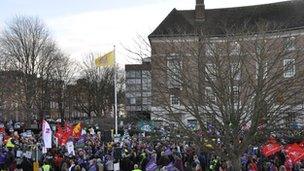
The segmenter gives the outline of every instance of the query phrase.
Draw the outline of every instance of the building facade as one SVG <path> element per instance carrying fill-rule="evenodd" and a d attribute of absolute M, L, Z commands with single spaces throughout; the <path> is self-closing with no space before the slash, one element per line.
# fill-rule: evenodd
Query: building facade
<path fill-rule="evenodd" d="M 151 102 L 151 65 L 149 57 L 148 59 L 143 59 L 143 60 L 142 64 L 133 64 L 125 65 L 126 81 L 126 108 L 127 116 L 134 119 L 139 120 L 150 120 Z"/>
<path fill-rule="evenodd" d="M 167 114 L 173 115 L 183 121 L 185 125 L 196 125 L 198 116 L 188 115 L 186 111 L 204 108 L 205 111 L 211 110 L 215 103 L 222 101 L 215 92 L 216 86 L 220 81 L 226 79 L 223 75 L 231 78 L 232 85 L 223 86 L 223 92 L 228 92 L 227 96 L 231 95 L 231 99 L 226 100 L 234 104 L 235 108 L 242 106 L 240 103 L 244 103 L 246 97 L 250 97 L 244 95 L 246 84 L 242 82 L 242 78 L 251 79 L 256 83 L 278 74 L 278 78 L 277 85 L 282 85 L 282 87 L 290 80 L 297 78 L 298 85 L 302 79 L 301 57 L 304 37 L 304 28 L 304 12 L 301 10 L 304 6 L 304 1 L 289 1 L 262 5 L 220 9 L 205 9 L 204 0 L 196 0 L 195 10 L 181 10 L 173 9 L 169 14 L 153 32 L 149 36 L 152 52 L 151 56 L 152 94 L 152 119 L 157 120 L 163 120 Z M 240 55 L 247 56 L 251 56 L 242 66 L 236 61 Z M 297 89 L 299 98 L 296 100 L 299 105 L 303 102 L 301 89 Z M 216 74 L 220 67 L 224 68 L 222 75 Z M 282 70 L 276 69 L 270 70 L 271 64 L 275 66 L 274 68 L 282 68 Z M 269 50 L 265 53 L 264 59 L 261 55 L 265 49 Z M 188 105 L 192 103 L 199 104 L 204 104 L 201 106 Z M 228 70 L 223 66 L 229 65 Z M 195 90 L 195 92 L 189 92 L 188 87 L 191 91 Z M 278 100 L 281 95 L 276 95 Z M 250 54 L 260 54 L 254 56 Z M 247 69 L 246 72 L 242 69 Z M 292 97 L 296 96 L 294 93 Z"/>

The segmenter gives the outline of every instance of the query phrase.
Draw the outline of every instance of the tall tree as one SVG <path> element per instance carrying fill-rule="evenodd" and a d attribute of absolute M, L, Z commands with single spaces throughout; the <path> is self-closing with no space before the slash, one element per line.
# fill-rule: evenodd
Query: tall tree
<path fill-rule="evenodd" d="M 153 105 L 159 109 L 154 113 L 154 119 L 159 119 L 171 124 L 175 124 L 178 130 L 191 139 L 201 148 L 217 155 L 226 160 L 231 160 L 234 170 L 240 170 L 240 157 L 250 145 L 258 145 L 262 142 L 272 133 L 279 135 L 285 135 L 293 129 L 290 125 L 303 117 L 302 107 L 304 90 L 302 86 L 304 79 L 304 72 L 301 67 L 304 61 L 302 47 L 303 35 L 289 35 L 283 31 L 269 32 L 269 30 L 282 30 L 282 28 L 260 22 L 255 28 L 245 28 L 236 35 L 234 29 L 224 28 L 225 35 L 213 40 L 205 34 L 200 34 L 196 37 L 183 37 L 164 39 L 152 48 L 152 85 Z M 189 125 L 189 121 L 196 122 L 197 131 L 193 131 L 193 127 Z"/>
<path fill-rule="evenodd" d="M 0 38 L 0 45 L 1 51 L 3 55 L 2 58 L 5 58 L 8 63 L 8 69 L 16 70 L 20 71 L 24 74 L 20 79 L 22 80 L 23 88 L 23 93 L 20 94 L 25 96 L 19 98 L 23 100 L 22 106 L 27 118 L 29 122 L 31 118 L 37 112 L 34 106 L 36 95 L 38 91 L 37 85 L 37 78 L 43 79 L 48 77 L 50 70 L 54 63 L 57 59 L 56 52 L 56 47 L 54 41 L 53 41 L 45 24 L 38 18 L 31 17 L 17 16 L 10 22 L 6 26 L 2 32 Z"/>
<path fill-rule="evenodd" d="M 95 66 L 94 57 L 91 53 L 83 63 L 81 75 L 81 79 L 78 82 L 79 94 L 77 102 L 78 102 L 78 110 L 88 114 L 90 118 L 93 114 L 99 116 L 104 116 L 108 117 L 110 112 L 113 110 L 114 100 L 114 68 L 99 68 Z M 118 102 L 122 104 L 123 94 L 122 79 L 123 79 L 122 75 L 118 73 L 117 79 L 117 83 Z"/>
<path fill-rule="evenodd" d="M 70 106 L 68 106 L 69 98 L 70 98 L 67 93 L 67 86 L 75 81 L 76 73 L 78 73 L 78 68 L 74 61 L 73 61 L 67 56 L 61 52 L 59 51 L 57 55 L 58 55 L 58 59 L 52 68 L 51 80 L 53 80 L 55 90 L 53 93 L 53 97 L 54 95 L 53 101 L 57 103 L 58 104 L 58 108 L 60 115 L 61 121 L 64 122 L 65 116 L 65 109 Z"/>

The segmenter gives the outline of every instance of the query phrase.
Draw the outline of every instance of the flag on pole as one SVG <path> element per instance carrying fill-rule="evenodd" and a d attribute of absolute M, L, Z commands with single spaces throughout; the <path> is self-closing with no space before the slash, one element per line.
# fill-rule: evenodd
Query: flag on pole
<path fill-rule="evenodd" d="M 72 137 L 73 136 L 75 138 L 79 138 L 81 134 L 82 126 L 81 128 L 81 123 L 79 122 L 78 124 L 73 127 Z"/>
<path fill-rule="evenodd" d="M 98 56 L 95 60 L 95 65 L 98 67 L 113 67 L 115 64 L 115 54 L 114 50 L 110 52 L 109 52 L 106 54 L 102 56 Z"/>
<path fill-rule="evenodd" d="M 47 121 L 43 120 L 42 133 L 44 145 L 45 148 L 52 148 L 52 131 L 50 127 L 50 126 Z"/>

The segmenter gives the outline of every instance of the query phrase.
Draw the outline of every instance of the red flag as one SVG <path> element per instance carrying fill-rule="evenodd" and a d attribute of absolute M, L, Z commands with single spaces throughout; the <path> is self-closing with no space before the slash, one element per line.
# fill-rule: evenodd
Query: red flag
<path fill-rule="evenodd" d="M 304 149 L 299 146 L 298 144 L 294 143 L 295 144 L 290 144 L 286 145 L 285 150 L 284 148 L 285 153 L 286 151 L 287 157 L 288 158 L 293 162 L 291 163 L 295 164 L 300 161 L 303 160 L 304 160 Z"/>
<path fill-rule="evenodd" d="M 69 136 L 68 132 L 64 132 L 59 142 L 58 143 L 62 146 L 66 144 L 68 140 Z"/>
<path fill-rule="evenodd" d="M 280 151 L 281 151 L 281 145 L 276 142 L 272 141 L 269 142 L 261 147 L 261 153 L 265 156 L 267 157 L 272 155 Z"/>
<path fill-rule="evenodd" d="M 72 134 L 73 132 L 73 130 L 70 124 L 65 124 L 65 131 L 69 138 Z"/>
<path fill-rule="evenodd" d="M 299 144 L 299 146 L 303 148 L 304 150 L 304 141 L 301 141 Z"/>
<path fill-rule="evenodd" d="M 66 144 L 68 140 L 71 135 L 71 130 L 72 130 L 70 126 L 67 124 L 65 124 L 63 129 L 61 126 L 62 125 L 57 125 L 56 128 L 56 132 L 54 136 L 58 139 L 58 144 L 62 146 Z"/>
<path fill-rule="evenodd" d="M 56 138 L 60 139 L 61 138 L 63 133 L 63 129 L 62 129 L 61 125 L 57 124 L 56 127 L 56 131 L 54 135 Z"/>

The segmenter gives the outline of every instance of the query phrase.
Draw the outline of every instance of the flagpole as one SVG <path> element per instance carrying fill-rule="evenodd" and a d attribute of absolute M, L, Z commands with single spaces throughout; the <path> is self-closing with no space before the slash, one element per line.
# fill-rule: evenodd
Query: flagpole
<path fill-rule="evenodd" d="M 114 44 L 114 101 L 115 99 L 114 104 L 114 110 L 115 126 L 115 133 L 117 136 L 118 132 L 118 121 L 117 106 L 117 78 L 116 63 L 116 56 L 115 52 L 116 54 L 115 49 L 116 51 L 115 46 Z"/>

